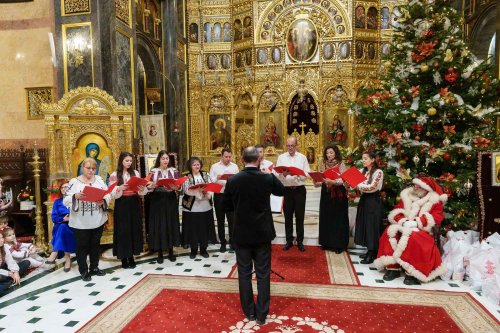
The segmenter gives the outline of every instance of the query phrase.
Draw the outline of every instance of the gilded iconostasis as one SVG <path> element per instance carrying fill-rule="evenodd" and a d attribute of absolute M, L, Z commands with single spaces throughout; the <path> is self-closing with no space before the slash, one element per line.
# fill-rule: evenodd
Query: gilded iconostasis
<path fill-rule="evenodd" d="M 287 135 L 297 136 L 300 151 L 307 155 L 311 165 L 318 165 L 323 147 L 332 143 L 347 147 L 356 145 L 357 129 L 354 118 L 348 113 L 348 101 L 355 97 L 359 86 L 369 80 L 375 80 L 381 55 L 388 54 L 392 26 L 396 24 L 399 12 L 396 3 L 391 1 L 288 0 L 263 1 L 187 1 L 187 11 L 189 75 L 190 142 L 192 154 L 216 159 L 221 147 L 231 147 L 238 156 L 241 148 L 256 143 L 263 143 L 271 157 L 283 151 Z"/>

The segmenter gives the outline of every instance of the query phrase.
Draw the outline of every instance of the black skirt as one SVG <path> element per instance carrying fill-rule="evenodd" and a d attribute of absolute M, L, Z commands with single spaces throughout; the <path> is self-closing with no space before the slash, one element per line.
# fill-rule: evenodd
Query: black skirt
<path fill-rule="evenodd" d="M 173 191 L 154 191 L 151 196 L 149 218 L 149 229 L 148 242 L 150 250 L 164 250 L 180 245 L 180 235 L 179 214 L 179 210 L 177 194 Z"/>
<path fill-rule="evenodd" d="M 341 186 L 331 187 L 331 191 L 329 191 L 324 183 L 321 189 L 321 193 L 319 213 L 319 244 L 327 248 L 347 250 L 349 239 L 348 200 L 345 187 Z"/>
<path fill-rule="evenodd" d="M 204 212 L 193 212 L 183 211 L 182 217 L 183 225 L 183 235 L 185 243 L 190 245 L 192 251 L 195 251 L 198 247 L 198 243 L 201 250 L 205 250 L 208 246 L 209 237 L 210 233 L 209 231 L 211 227 L 210 226 L 214 223 L 213 208 L 208 211 Z"/>
<path fill-rule="evenodd" d="M 120 259 L 130 258 L 141 253 L 143 249 L 143 233 L 142 218 L 140 200 L 138 196 L 134 195 L 135 196 L 123 196 L 115 200 L 114 217 L 113 242 L 113 255 Z"/>
<path fill-rule="evenodd" d="M 354 240 L 355 244 L 367 247 L 368 250 L 374 252 L 378 251 L 378 247 L 382 222 L 382 205 L 380 193 L 379 191 L 371 193 L 362 193 L 357 209 L 355 233 Z"/>

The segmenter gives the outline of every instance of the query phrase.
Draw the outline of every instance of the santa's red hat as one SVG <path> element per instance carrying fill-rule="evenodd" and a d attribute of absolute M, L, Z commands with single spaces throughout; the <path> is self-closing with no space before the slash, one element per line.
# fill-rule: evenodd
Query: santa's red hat
<path fill-rule="evenodd" d="M 420 178 L 415 178 L 412 180 L 413 184 L 417 184 L 418 185 L 429 192 L 434 192 L 439 195 L 439 199 L 443 202 L 446 202 L 448 198 L 448 195 L 444 193 L 442 189 L 435 181 L 435 180 L 429 177 L 418 177 Z"/>

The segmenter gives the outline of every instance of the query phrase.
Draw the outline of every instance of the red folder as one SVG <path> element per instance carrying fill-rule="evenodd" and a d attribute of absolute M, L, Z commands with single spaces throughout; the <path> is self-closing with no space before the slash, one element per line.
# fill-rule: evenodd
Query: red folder
<path fill-rule="evenodd" d="M 227 180 L 231 177 L 235 175 L 233 174 L 224 174 L 220 176 L 219 180 Z"/>
<path fill-rule="evenodd" d="M 341 178 L 353 188 L 367 179 L 357 168 L 353 166 L 347 170 L 343 173 L 342 172 Z"/>
<path fill-rule="evenodd" d="M 97 202 L 101 200 L 108 194 L 113 190 L 116 185 L 117 182 L 114 182 L 113 184 L 109 186 L 107 190 L 90 186 L 85 186 L 83 190 L 85 197 L 81 199 L 82 201 L 93 202 Z"/>
<path fill-rule="evenodd" d="M 172 189 L 174 188 L 170 185 L 176 185 L 180 187 L 188 178 L 188 176 L 183 176 L 185 177 L 177 178 L 179 179 L 167 178 L 158 180 L 156 184 L 159 186 L 168 187 L 166 188 Z"/>
<path fill-rule="evenodd" d="M 287 171 L 292 175 L 302 176 L 306 177 L 306 175 L 303 170 L 300 169 L 292 166 L 286 167 L 288 166 L 278 166 L 273 169 L 278 173 L 282 173 L 286 171 Z"/>
<path fill-rule="evenodd" d="M 324 178 L 325 178 L 323 173 L 314 171 L 310 171 L 312 172 L 309 172 L 309 176 L 313 179 L 314 183 L 322 182 Z"/>
<path fill-rule="evenodd" d="M 206 192 L 220 193 L 223 187 L 221 184 L 215 183 L 207 183 L 205 184 L 200 184 L 194 185 L 188 188 L 190 190 L 202 190 Z"/>
<path fill-rule="evenodd" d="M 324 177 L 333 180 L 335 180 L 341 177 L 340 172 L 340 171 L 339 167 L 334 167 L 329 169 L 323 172 L 324 176 Z"/>
<path fill-rule="evenodd" d="M 125 184 L 128 185 L 127 190 L 138 192 L 139 190 L 139 186 L 145 186 L 147 185 L 149 181 L 146 179 L 141 178 L 134 176 L 133 176 L 128 180 L 129 181 Z"/>

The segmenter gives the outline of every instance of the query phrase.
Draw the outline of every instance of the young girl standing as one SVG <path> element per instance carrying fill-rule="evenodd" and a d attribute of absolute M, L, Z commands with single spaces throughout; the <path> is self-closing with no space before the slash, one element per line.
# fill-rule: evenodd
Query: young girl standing
<path fill-rule="evenodd" d="M 169 249 L 168 259 L 173 262 L 177 260 L 172 247 L 180 245 L 180 236 L 179 209 L 177 191 L 179 188 L 172 184 L 174 190 L 163 187 L 156 187 L 157 180 L 169 178 L 174 179 L 179 178 L 179 172 L 172 164 L 167 151 L 161 150 L 157 156 L 154 167 L 151 171 L 150 178 L 153 183 L 149 186 L 149 190 L 152 191 L 150 204 L 149 223 L 149 245 L 150 249 L 158 251 L 157 263 L 163 263 L 163 250 Z"/>
<path fill-rule="evenodd" d="M 366 152 L 362 154 L 363 172 L 367 180 L 357 186 L 362 193 L 357 209 L 355 235 L 354 240 L 355 244 L 367 247 L 368 251 L 363 257 L 362 264 L 369 264 L 373 262 L 377 256 L 382 220 L 382 205 L 380 193 L 383 183 L 383 171 L 377 168 L 374 152 Z"/>
<path fill-rule="evenodd" d="M 115 199 L 113 239 L 113 255 L 122 260 L 122 268 L 135 268 L 136 264 L 134 260 L 134 255 L 139 255 L 143 249 L 143 232 L 141 214 L 141 208 L 139 195 L 146 195 L 147 189 L 143 186 L 139 186 L 139 192 L 137 193 L 128 189 L 127 183 L 132 176 L 140 177 L 139 172 L 133 169 L 133 155 L 127 152 L 122 152 L 119 157 L 118 163 L 116 171 L 112 173 L 109 179 L 109 184 L 116 182 L 118 183 L 113 191 L 113 195 Z"/>
<path fill-rule="evenodd" d="M 189 178 L 184 182 L 183 187 L 184 196 L 183 199 L 183 211 L 182 215 L 183 227 L 183 234 L 185 242 L 190 244 L 191 250 L 190 258 L 194 259 L 197 254 L 199 245 L 200 251 L 200 255 L 205 258 L 210 257 L 207 251 L 209 234 L 209 227 L 214 223 L 213 218 L 213 211 L 212 207 L 211 194 L 198 189 L 196 190 L 189 190 L 189 187 L 194 185 L 213 182 L 208 173 L 201 171 L 203 165 L 201 159 L 197 157 L 192 157 L 188 162 Z"/>

